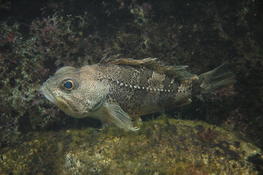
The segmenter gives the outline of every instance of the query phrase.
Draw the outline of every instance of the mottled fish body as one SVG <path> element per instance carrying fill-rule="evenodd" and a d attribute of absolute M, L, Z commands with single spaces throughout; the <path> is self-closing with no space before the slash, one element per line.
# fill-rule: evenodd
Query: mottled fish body
<path fill-rule="evenodd" d="M 103 63 L 85 66 L 78 69 L 73 67 L 66 66 L 58 70 L 53 77 L 49 78 L 43 85 L 41 90 L 48 100 L 55 104 L 62 110 L 69 115 L 77 118 L 90 117 L 96 118 L 106 123 L 112 123 L 123 129 L 130 130 L 137 130 L 138 128 L 133 127 L 132 119 L 143 115 L 158 112 L 163 110 L 175 108 L 190 103 L 192 95 L 197 95 L 203 93 L 208 93 L 212 90 L 234 83 L 234 79 L 233 74 L 225 70 L 225 66 L 222 66 L 209 72 L 197 76 L 186 71 L 186 66 L 162 66 L 153 57 L 140 60 L 128 59 L 120 59 L 112 61 L 108 63 Z M 192 88 L 195 88 L 193 92 Z"/>

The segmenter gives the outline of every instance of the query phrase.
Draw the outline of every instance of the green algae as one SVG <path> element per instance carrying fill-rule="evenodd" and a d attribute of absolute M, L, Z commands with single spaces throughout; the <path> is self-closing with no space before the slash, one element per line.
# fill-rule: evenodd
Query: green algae
<path fill-rule="evenodd" d="M 240 139 L 233 134 L 223 129 L 203 122 L 168 119 L 162 120 L 145 122 L 142 127 L 138 132 L 126 132 L 114 127 L 102 130 L 98 130 L 90 128 L 84 129 L 78 129 L 62 130 L 55 132 L 48 132 L 32 133 L 28 135 L 28 140 L 17 146 L 1 151 L 0 168 L 0 173 L 5 174 L 11 173 L 16 174 L 23 172 L 26 174 L 34 173 L 51 174 L 117 174 L 158 174 L 258 174 L 254 164 L 248 161 L 249 157 L 260 155 L 262 159 L 260 149 Z"/>

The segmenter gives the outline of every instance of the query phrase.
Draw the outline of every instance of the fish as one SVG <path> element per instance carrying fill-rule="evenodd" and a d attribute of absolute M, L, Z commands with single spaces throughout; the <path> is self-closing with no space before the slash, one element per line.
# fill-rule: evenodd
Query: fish
<path fill-rule="evenodd" d="M 235 76 L 228 68 L 226 63 L 212 70 L 199 75 L 191 73 L 187 70 L 188 66 L 178 66 L 164 65 L 156 58 L 146 58 L 142 59 L 126 58 L 119 58 L 77 68 L 70 66 L 65 66 L 56 71 L 55 74 L 46 80 L 41 87 L 40 91 L 50 102 L 54 104 L 68 115 L 77 118 L 91 117 L 100 120 L 103 124 L 110 125 L 114 125 L 128 131 L 136 131 L 140 128 L 134 126 L 134 120 L 139 119 L 141 116 L 167 110 L 172 110 L 191 103 L 193 96 L 201 96 L 212 92 L 218 89 L 235 84 Z"/>

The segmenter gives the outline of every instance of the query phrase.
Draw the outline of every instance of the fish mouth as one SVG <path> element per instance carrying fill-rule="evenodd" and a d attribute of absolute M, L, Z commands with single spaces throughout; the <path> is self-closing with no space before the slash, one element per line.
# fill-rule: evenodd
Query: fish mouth
<path fill-rule="evenodd" d="M 44 85 L 43 85 L 40 90 L 41 94 L 42 94 L 46 97 L 44 98 L 47 98 L 51 103 L 56 104 L 56 100 L 54 96 L 52 94 L 50 90 Z"/>

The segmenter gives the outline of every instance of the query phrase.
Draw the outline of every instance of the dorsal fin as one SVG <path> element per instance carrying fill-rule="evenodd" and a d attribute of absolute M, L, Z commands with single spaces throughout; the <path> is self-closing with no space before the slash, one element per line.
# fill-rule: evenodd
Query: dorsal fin
<path fill-rule="evenodd" d="M 109 61 L 110 64 L 124 65 L 137 66 L 145 66 L 145 67 L 150 65 L 154 65 L 158 64 L 157 59 L 158 58 L 147 58 L 141 59 L 125 58 L 119 58 L 121 59 L 117 59 Z"/>
<path fill-rule="evenodd" d="M 173 78 L 180 80 L 191 79 L 192 79 L 197 76 L 196 75 L 189 72 L 185 69 L 189 66 L 184 65 L 180 66 L 169 66 L 163 65 L 159 62 L 157 58 L 146 58 L 142 59 L 124 58 L 119 58 L 121 59 L 116 59 L 108 62 L 108 64 L 125 65 L 127 65 L 137 67 L 145 67 L 147 68 L 155 71 L 162 74 L 165 74 L 170 77 Z"/>

